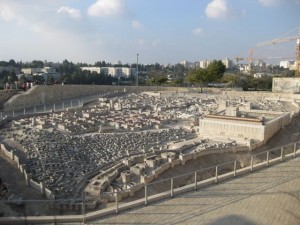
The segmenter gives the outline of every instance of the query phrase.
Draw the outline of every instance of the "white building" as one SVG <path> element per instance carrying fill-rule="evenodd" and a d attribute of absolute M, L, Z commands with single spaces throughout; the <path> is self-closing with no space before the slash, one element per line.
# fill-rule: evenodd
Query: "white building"
<path fill-rule="evenodd" d="M 56 69 L 53 67 L 45 67 L 41 68 L 22 68 L 21 71 L 23 74 L 31 74 L 31 75 L 39 73 L 56 73 Z"/>
<path fill-rule="evenodd" d="M 81 70 L 84 71 L 90 71 L 91 73 L 95 72 L 99 74 L 100 74 L 101 70 L 101 68 L 99 67 L 81 67 Z"/>
<path fill-rule="evenodd" d="M 101 73 L 108 76 L 109 75 L 113 77 L 127 77 L 131 76 L 134 72 L 135 70 L 131 68 L 123 67 L 81 67 L 81 70 L 87 70 L 85 71 L 95 72 L 99 74 Z"/>
<path fill-rule="evenodd" d="M 32 75 L 36 73 L 41 73 L 42 72 L 42 68 L 22 68 L 21 71 L 23 74 L 31 74 Z"/>
<path fill-rule="evenodd" d="M 203 61 L 199 61 L 199 64 L 200 68 L 204 68 L 204 69 L 208 67 L 208 65 L 209 65 L 214 61 L 210 60 L 201 60 Z"/>
<path fill-rule="evenodd" d="M 135 69 L 130 68 L 126 67 L 104 67 L 106 68 L 101 68 L 102 73 L 113 76 L 114 77 L 129 77 L 134 74 Z"/>
<path fill-rule="evenodd" d="M 126 77 L 130 77 L 132 74 L 133 76 L 133 74 L 135 71 L 135 69 L 134 69 L 123 67 L 122 70 L 122 75 Z"/>
<path fill-rule="evenodd" d="M 223 61 L 222 59 L 222 63 L 226 66 L 226 69 L 231 69 L 233 66 L 233 61 L 227 58 L 226 57 Z"/>
<path fill-rule="evenodd" d="M 256 73 L 252 76 L 255 78 L 262 78 L 268 76 L 264 73 Z"/>
<path fill-rule="evenodd" d="M 186 60 L 183 61 L 179 63 L 182 65 L 186 68 L 190 67 L 189 66 L 189 62 Z"/>
<path fill-rule="evenodd" d="M 280 67 L 282 67 L 286 69 L 290 69 L 290 71 L 293 67 L 294 68 L 295 61 L 291 60 L 287 60 L 289 61 L 280 61 Z"/>

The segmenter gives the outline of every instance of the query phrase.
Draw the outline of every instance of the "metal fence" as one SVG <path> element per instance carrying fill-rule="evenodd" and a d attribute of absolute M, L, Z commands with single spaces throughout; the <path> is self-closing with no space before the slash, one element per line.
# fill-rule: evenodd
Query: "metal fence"
<path fill-rule="evenodd" d="M 35 221 L 42 223 L 57 222 L 61 221 L 68 222 L 83 222 L 90 220 L 117 213 L 121 211 L 139 206 L 147 205 L 153 202 L 164 199 L 173 197 L 185 192 L 195 190 L 201 191 L 201 188 L 211 184 L 215 184 L 221 181 L 234 178 L 242 174 L 249 173 L 258 169 L 265 168 L 272 164 L 278 163 L 291 158 L 296 157 L 299 153 L 300 142 L 291 143 L 291 144 L 252 155 L 247 166 L 241 169 L 239 161 L 232 161 L 206 168 L 201 169 L 193 172 L 145 184 L 142 184 L 140 188 L 133 186 L 125 190 L 120 190 L 110 193 L 104 193 L 112 196 L 113 201 L 106 204 L 97 204 L 97 200 L 83 199 L 49 200 L 30 200 L 0 201 L 0 224 L 14 224 L 17 220 L 19 224 L 26 224 Z M 9 208 L 19 213 L 13 215 L 5 211 Z M 14 216 L 12 221 L 10 216 Z"/>

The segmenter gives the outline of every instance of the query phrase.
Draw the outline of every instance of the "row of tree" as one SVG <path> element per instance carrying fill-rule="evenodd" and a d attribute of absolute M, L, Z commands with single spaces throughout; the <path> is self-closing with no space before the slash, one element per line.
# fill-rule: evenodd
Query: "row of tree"
<path fill-rule="evenodd" d="M 201 68 L 193 69 L 189 69 L 180 64 L 163 66 L 157 63 L 156 64 L 146 65 L 140 64 L 138 65 L 139 73 L 139 85 L 168 85 L 177 86 L 196 85 L 201 87 L 201 92 L 203 86 L 209 83 L 225 83 L 232 87 L 243 87 L 243 89 L 270 89 L 272 85 L 272 80 L 269 78 L 253 79 L 253 77 L 236 74 L 224 75 L 226 69 L 222 61 L 214 61 L 205 69 Z M 88 71 L 82 71 L 80 67 L 85 66 L 98 66 L 100 67 L 115 66 L 136 68 L 136 64 L 129 65 L 127 64 L 117 64 L 113 65 L 104 61 L 99 61 L 94 64 L 96 65 L 90 65 L 83 63 L 78 63 L 76 64 L 65 59 L 62 63 L 56 65 L 57 71 L 61 74 L 61 78 L 56 83 L 79 84 L 98 84 L 105 85 L 118 84 L 135 85 L 136 78 L 135 75 L 128 78 L 123 77 L 118 79 L 109 75 L 93 73 Z M 54 66 L 49 63 L 38 60 L 35 60 L 29 63 L 16 62 L 13 60 L 7 61 L 9 62 L 0 61 L 0 66 L 2 67 L 13 66 L 23 68 L 34 68 L 48 66 Z M 29 80 L 23 75 L 19 80 L 14 72 L 9 72 L 4 70 L 0 74 L 0 84 L 11 83 L 18 81 L 20 83 L 28 82 Z M 42 84 L 45 82 L 41 76 L 34 76 L 32 81 L 38 84 Z M 55 83 L 54 78 L 50 76 L 47 83 Z"/>

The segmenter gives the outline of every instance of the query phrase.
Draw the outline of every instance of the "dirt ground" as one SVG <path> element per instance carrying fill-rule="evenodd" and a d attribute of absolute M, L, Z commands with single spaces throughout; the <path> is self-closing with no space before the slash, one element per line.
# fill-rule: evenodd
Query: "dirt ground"
<path fill-rule="evenodd" d="M 8 189 L 8 193 L 0 199 L 0 201 L 5 201 L 9 199 L 12 200 L 21 200 L 19 199 L 28 200 L 46 200 L 46 198 L 42 196 L 39 192 L 32 188 L 26 186 L 24 177 L 17 168 L 16 163 L 11 160 L 7 157 L 0 151 L 0 176 L 3 182 Z M 30 207 L 28 205 L 24 208 L 22 205 L 14 204 L 7 205 L 0 202 L 0 214 L 8 216 L 23 215 L 25 214 L 25 211 L 37 211 L 42 206 L 39 204 L 33 205 L 32 203 Z"/>
<path fill-rule="evenodd" d="M 274 135 L 270 141 L 265 145 L 255 150 L 254 152 L 259 152 L 267 150 L 289 144 L 295 142 L 300 141 L 300 116 L 298 116 L 294 118 L 290 125 L 287 126 L 281 129 L 278 133 Z"/>
<path fill-rule="evenodd" d="M 36 191 L 32 188 L 26 186 L 25 180 L 24 177 L 17 168 L 17 167 L 16 163 L 11 160 L 7 157 L 1 152 L 0 153 L 0 176 L 2 180 L 6 185 L 9 191 L 9 195 L 13 195 L 17 197 L 21 197 L 24 199 L 34 199 L 38 200 L 45 199 L 40 193 Z"/>

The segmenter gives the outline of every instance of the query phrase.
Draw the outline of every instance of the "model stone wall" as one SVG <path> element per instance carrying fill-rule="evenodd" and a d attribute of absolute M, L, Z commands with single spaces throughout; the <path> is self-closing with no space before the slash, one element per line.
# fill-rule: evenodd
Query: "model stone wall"
<path fill-rule="evenodd" d="M 49 189 L 45 188 L 44 184 L 41 182 L 39 183 L 31 179 L 31 174 L 27 173 L 23 165 L 20 164 L 20 162 L 19 158 L 15 155 L 13 151 L 11 151 L 7 150 L 4 144 L 1 144 L 0 146 L 0 150 L 7 156 L 12 160 L 16 162 L 17 164 L 17 166 L 20 171 L 24 176 L 26 184 L 26 185 L 31 187 L 39 191 L 49 199 L 53 199 L 55 198 L 54 195 Z"/>
<path fill-rule="evenodd" d="M 288 112 L 280 115 L 264 124 L 258 124 L 246 122 L 239 120 L 235 121 L 225 120 L 210 118 L 204 118 L 199 120 L 199 132 L 200 136 L 204 138 L 221 139 L 227 139 L 229 138 L 238 142 L 241 143 L 251 139 L 265 143 L 272 138 L 274 134 L 275 134 L 283 127 L 290 124 L 292 118 L 291 113 Z"/>
<path fill-rule="evenodd" d="M 300 78 L 288 78 L 284 77 L 286 78 L 273 78 L 273 82 L 272 89 L 273 92 L 282 93 L 299 93 L 300 91 Z"/>
<path fill-rule="evenodd" d="M 38 85 L 23 93 L 14 96 L 10 99 L 4 104 L 4 109 L 7 110 L 21 109 L 27 107 L 52 103 L 67 99 L 80 98 L 84 96 L 94 95 L 102 93 L 114 92 L 118 91 L 123 93 L 125 91 L 129 93 L 136 92 L 153 91 L 166 92 L 164 91 L 181 92 L 193 92 L 198 93 L 199 90 L 196 88 L 172 87 L 141 86 L 123 86 L 101 85 Z M 202 90 L 206 93 L 220 93 L 224 90 L 229 90 L 227 89 L 205 88 Z"/>
<path fill-rule="evenodd" d="M 67 99 L 78 98 L 85 96 L 103 93 L 119 91 L 122 92 L 126 91 L 127 92 L 156 91 L 158 87 L 152 86 L 115 86 L 93 85 L 42 85 L 34 87 L 28 91 L 18 95 L 15 95 L 4 104 L 5 110 L 9 110 L 21 108 L 55 102 Z M 174 87 L 159 87 L 158 91 L 175 91 L 178 89 Z M 186 88 L 179 88 L 178 91 L 186 91 Z"/>
<path fill-rule="evenodd" d="M 290 124 L 292 118 L 290 113 L 285 113 L 285 114 L 272 120 L 265 124 L 264 137 L 264 144 L 274 136 L 281 128 Z"/>
<path fill-rule="evenodd" d="M 263 141 L 264 139 L 264 126 L 261 124 L 253 124 L 240 121 L 217 120 L 214 120 L 210 118 L 208 119 L 204 118 L 199 120 L 199 133 L 202 137 L 207 138 L 225 139 L 230 138 L 234 140 L 238 140 L 242 141 L 246 139 L 253 139 Z"/>
<path fill-rule="evenodd" d="M 257 100 L 262 99 L 267 99 L 289 101 L 292 99 L 296 100 L 300 100 L 300 95 L 294 94 L 291 92 L 282 93 L 276 92 L 265 92 L 247 91 L 223 91 L 223 96 L 227 96 L 229 98 L 234 98 L 237 96 L 239 96 L 241 98 L 253 99 Z"/>

